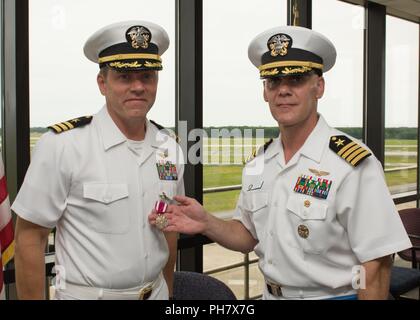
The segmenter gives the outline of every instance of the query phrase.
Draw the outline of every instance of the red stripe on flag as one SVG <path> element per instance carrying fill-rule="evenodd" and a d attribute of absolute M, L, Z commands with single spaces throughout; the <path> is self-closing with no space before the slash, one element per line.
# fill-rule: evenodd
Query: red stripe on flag
<path fill-rule="evenodd" d="M 3 176 L 0 181 L 0 204 L 7 198 L 8 194 L 7 189 L 6 178 L 7 177 Z"/>
<path fill-rule="evenodd" d="M 13 241 L 14 237 L 13 228 L 13 222 L 11 218 L 10 220 L 4 228 L 0 230 L 0 241 L 1 253 L 3 253 L 9 246 Z"/>

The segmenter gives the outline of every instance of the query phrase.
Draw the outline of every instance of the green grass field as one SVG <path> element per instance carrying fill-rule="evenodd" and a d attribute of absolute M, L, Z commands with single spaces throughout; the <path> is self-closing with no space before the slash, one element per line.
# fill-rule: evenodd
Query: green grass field
<path fill-rule="evenodd" d="M 264 139 L 237 139 L 229 138 L 227 139 L 204 139 L 204 145 L 203 156 L 204 160 L 203 175 L 204 188 L 210 188 L 235 185 L 240 185 L 243 166 L 243 160 L 247 158 L 254 148 L 264 143 Z M 216 193 L 204 194 L 204 206 L 210 212 L 216 212 L 232 210 L 235 208 L 237 200 L 240 190 Z M 417 169 L 413 168 L 389 172 L 386 172 L 385 175 L 388 186 L 393 187 L 401 185 L 415 184 L 417 177 Z M 385 157 L 385 166 L 386 170 L 398 168 L 397 169 L 416 165 L 417 159 L 417 155 L 392 154 Z M 417 140 L 387 140 L 385 148 L 386 153 L 392 152 L 397 153 L 412 152 L 417 152 Z M 41 134 L 32 134 L 30 139 L 31 147 L 31 151 Z"/>
<path fill-rule="evenodd" d="M 416 146 L 417 144 L 417 140 L 386 140 L 385 142 L 386 146 L 391 145 L 403 145 Z"/>
<path fill-rule="evenodd" d="M 203 176 L 204 184 L 204 188 L 211 188 L 223 186 L 237 185 L 241 184 L 241 178 L 243 166 L 213 166 L 209 165 L 204 167 L 204 178 Z"/>
<path fill-rule="evenodd" d="M 204 206 L 208 212 L 217 212 L 233 210 L 235 207 L 239 196 L 240 190 L 236 191 L 232 191 L 222 192 L 218 193 L 204 194 Z"/>
<path fill-rule="evenodd" d="M 396 186 L 401 185 L 412 184 L 416 183 L 417 171 L 417 169 L 406 169 L 408 170 L 404 170 L 393 172 L 386 172 L 385 175 L 386 180 L 388 186 Z"/>

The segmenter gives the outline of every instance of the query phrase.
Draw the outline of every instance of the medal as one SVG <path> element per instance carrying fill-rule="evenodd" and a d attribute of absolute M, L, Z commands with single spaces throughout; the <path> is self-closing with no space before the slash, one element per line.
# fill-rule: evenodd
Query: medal
<path fill-rule="evenodd" d="M 155 209 L 158 215 L 156 219 L 156 224 L 157 228 L 161 230 L 167 227 L 169 223 L 165 213 L 168 207 L 168 204 L 171 203 L 172 199 L 165 194 L 165 192 L 161 192 L 163 193 L 160 196 L 159 194 L 160 200 L 156 201 L 155 205 Z"/>
<path fill-rule="evenodd" d="M 167 218 L 165 214 L 158 214 L 158 217 L 156 219 L 156 224 L 157 228 L 161 230 L 167 227 L 168 226 L 168 222 Z"/>
<path fill-rule="evenodd" d="M 163 201 L 157 201 L 155 205 L 155 210 L 156 210 L 158 214 L 164 214 L 166 212 L 168 205 L 168 204 Z"/>

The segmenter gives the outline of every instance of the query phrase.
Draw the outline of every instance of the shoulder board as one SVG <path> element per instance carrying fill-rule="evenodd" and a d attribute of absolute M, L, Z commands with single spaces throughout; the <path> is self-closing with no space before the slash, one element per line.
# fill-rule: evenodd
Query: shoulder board
<path fill-rule="evenodd" d="M 175 139 L 178 144 L 180 140 L 178 136 L 174 134 L 171 130 L 169 130 L 161 125 L 152 120 L 149 120 L 154 126 L 158 128 L 158 130 L 163 130 L 163 132 L 164 132 L 170 136 L 174 139 Z"/>
<path fill-rule="evenodd" d="M 52 129 L 55 133 L 61 133 L 75 128 L 84 126 L 88 124 L 92 121 L 93 117 L 91 116 L 83 116 L 85 117 L 81 117 L 63 122 L 53 125 L 48 127 L 48 129 Z"/>
<path fill-rule="evenodd" d="M 329 146 L 331 150 L 335 152 L 339 156 L 353 166 L 356 167 L 361 163 L 367 158 L 372 155 L 368 150 L 352 140 L 346 136 L 342 135 L 338 136 L 333 136 L 330 138 L 330 142 Z"/>
<path fill-rule="evenodd" d="M 269 139 L 265 144 L 261 146 L 257 149 L 254 149 L 251 155 L 245 160 L 244 164 L 245 164 L 251 161 L 256 158 L 259 154 L 264 153 L 273 141 L 273 139 Z"/>

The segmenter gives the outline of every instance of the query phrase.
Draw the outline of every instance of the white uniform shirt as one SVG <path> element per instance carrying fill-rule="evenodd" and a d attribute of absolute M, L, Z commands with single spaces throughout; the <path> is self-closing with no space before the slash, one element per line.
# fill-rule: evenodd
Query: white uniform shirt
<path fill-rule="evenodd" d="M 131 288 L 156 279 L 167 262 L 169 250 L 163 233 L 148 223 L 148 216 L 163 190 L 170 197 L 179 194 L 184 194 L 183 177 L 183 161 L 180 149 L 174 139 L 160 132 L 154 125 L 147 121 L 147 128 L 145 138 L 139 153 L 135 151 L 113 121 L 105 106 L 88 125 L 59 134 L 49 132 L 43 135 L 37 145 L 23 184 L 12 208 L 22 218 L 36 224 L 49 228 L 57 227 L 56 238 L 56 265 L 64 266 L 66 281 L 71 283 L 102 288 L 119 289 Z M 160 180 L 156 163 L 168 161 L 176 165 L 178 180 Z"/>
<path fill-rule="evenodd" d="M 335 289 L 352 285 L 352 280 L 356 274 L 352 268 L 366 262 L 411 247 L 410 241 L 401 222 L 384 180 L 383 169 L 373 154 L 355 168 L 329 148 L 330 136 L 345 134 L 328 126 L 321 115 L 318 123 L 302 147 L 286 165 L 280 138 L 274 140 L 264 153 L 259 155 L 247 164 L 243 172 L 243 185 L 234 218 L 241 221 L 258 242 L 254 250 L 259 257 L 259 266 L 267 280 L 285 286 L 297 288 L 318 288 Z M 294 188 L 300 175 L 315 176 L 309 169 L 324 171 L 328 174 L 321 178 L 333 181 L 327 199 L 323 199 L 295 192 Z M 310 233 L 306 239 L 299 235 L 298 229 L 303 224 Z"/>

